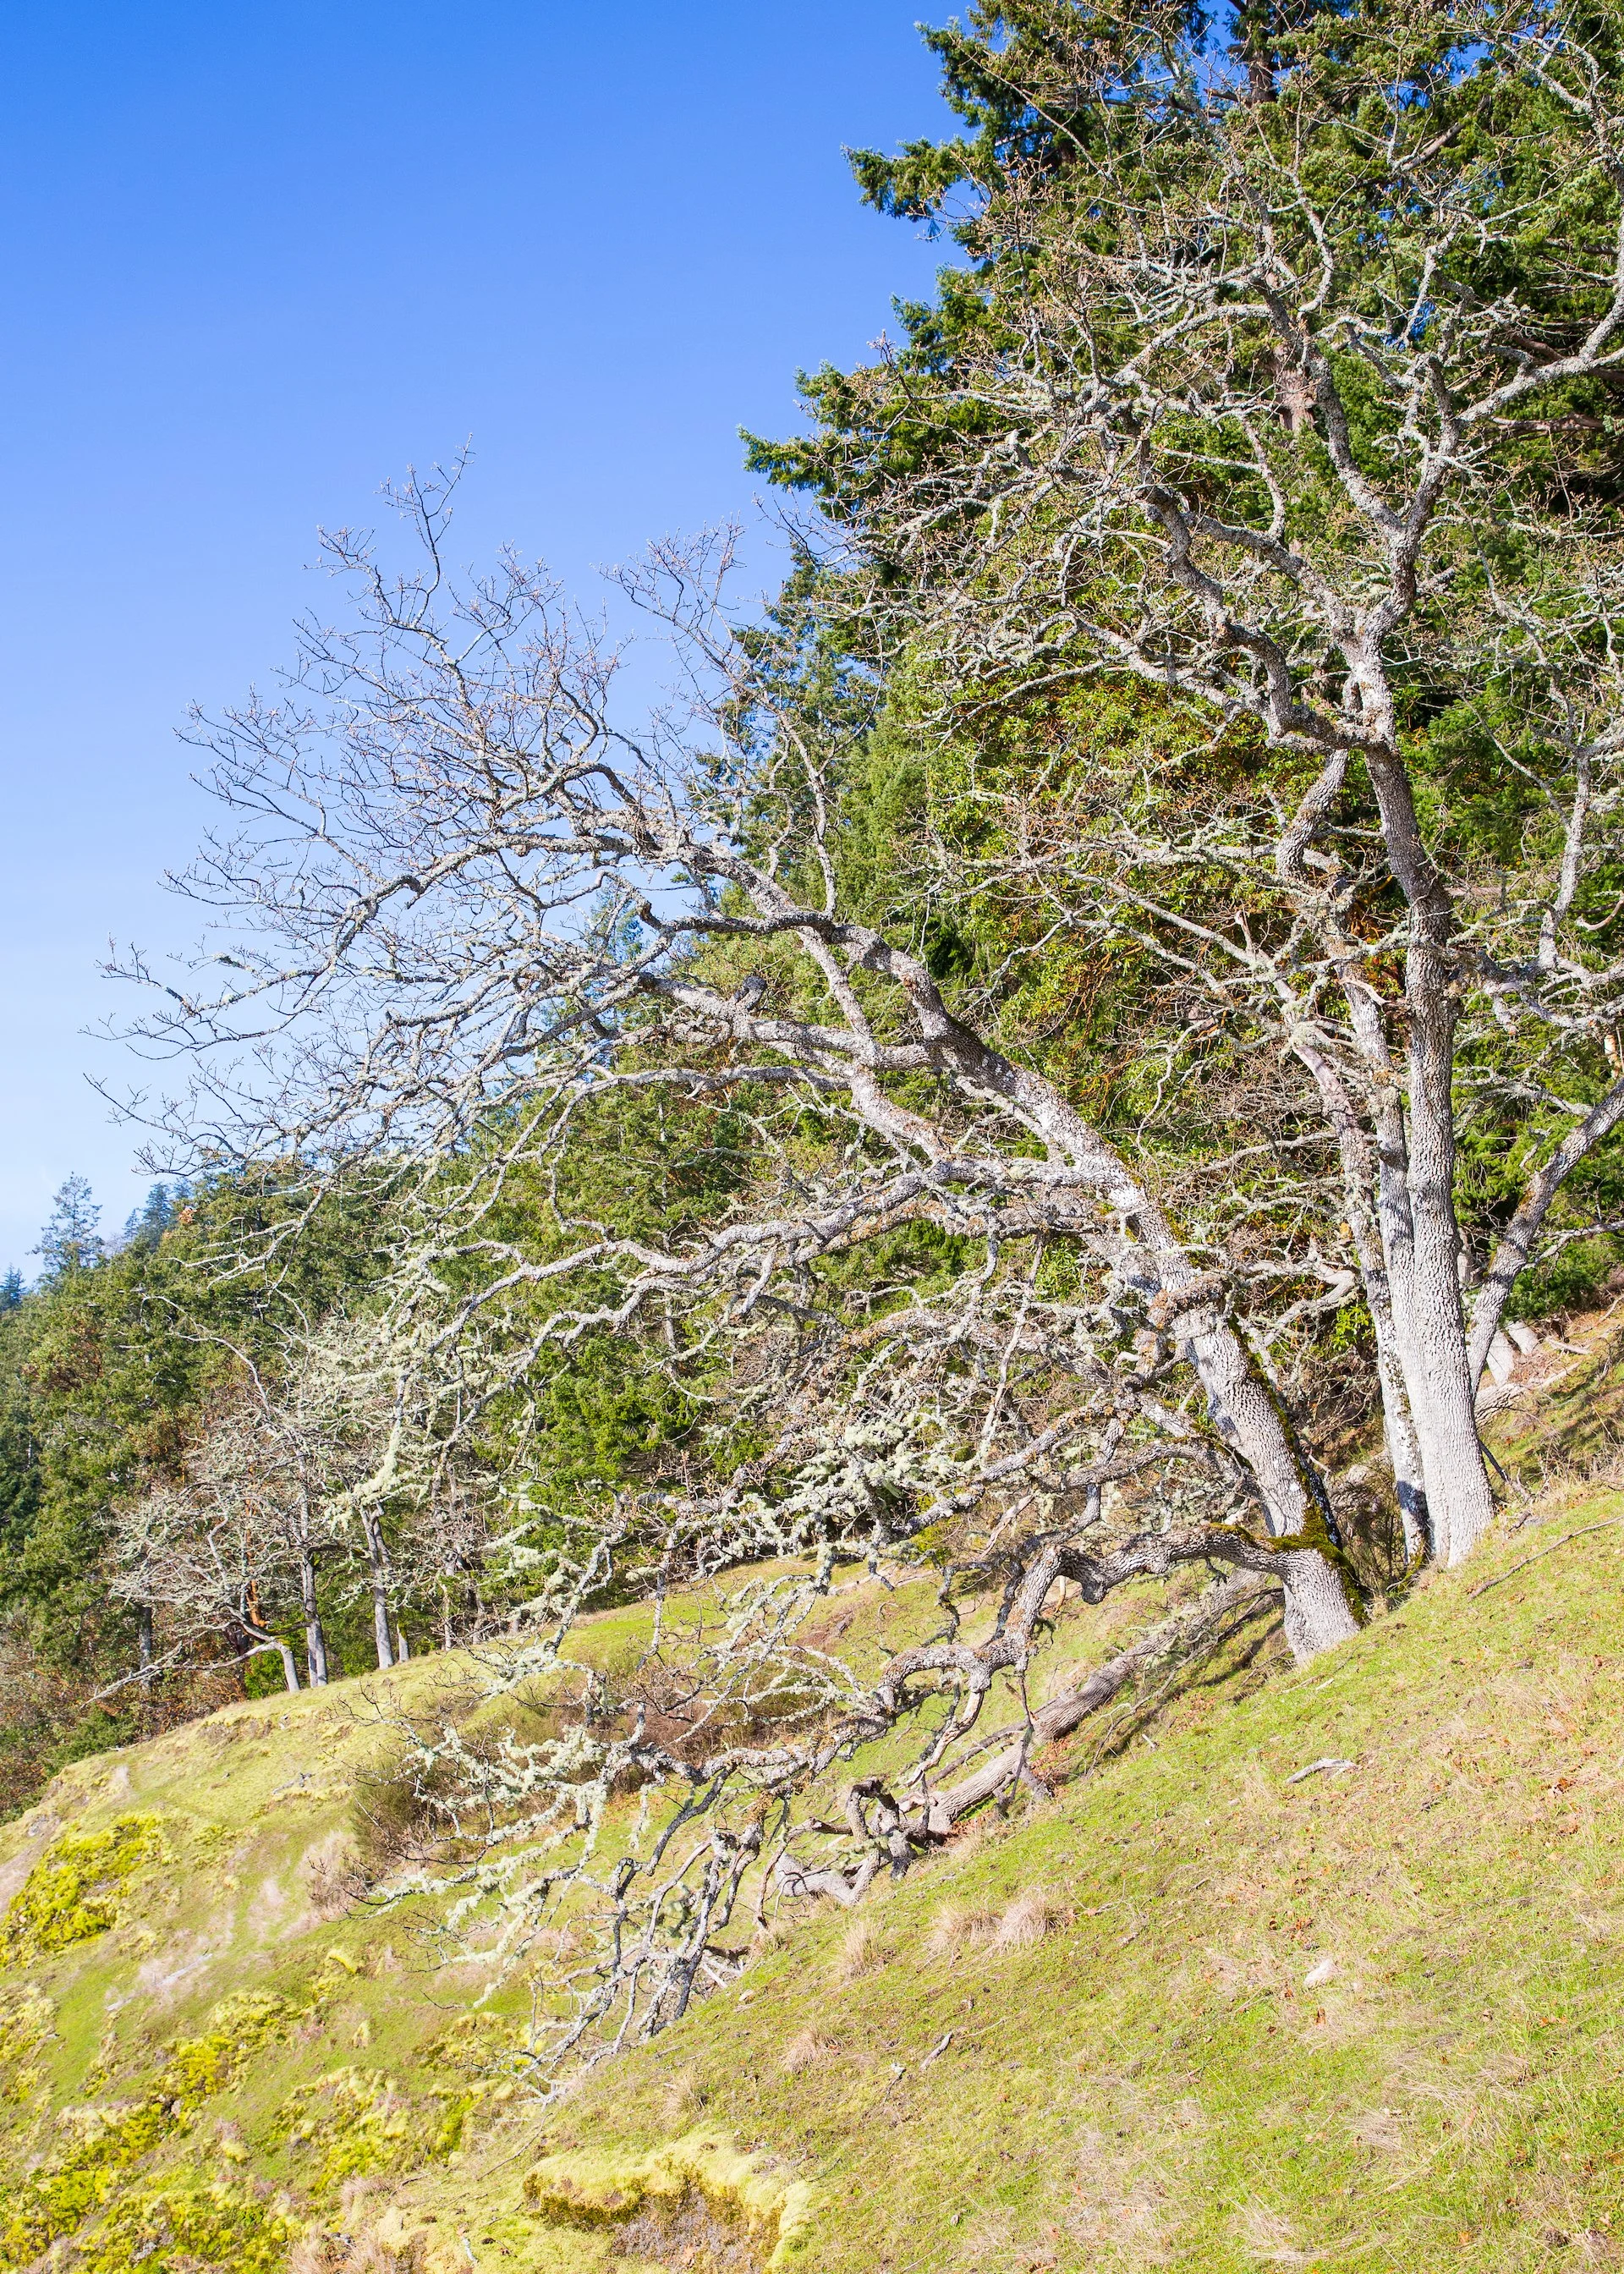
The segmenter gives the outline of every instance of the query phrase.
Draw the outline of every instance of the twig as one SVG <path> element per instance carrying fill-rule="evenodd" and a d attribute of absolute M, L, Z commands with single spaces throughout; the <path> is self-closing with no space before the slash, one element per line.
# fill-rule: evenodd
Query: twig
<path fill-rule="evenodd" d="M 1469 1591 L 1467 1600 L 1474 1600 L 1523 1570 L 1573 1540 L 1607 1528 L 1613 1528 L 1624 1523 L 1624 1517 L 1604 1520 L 1590 1526 L 1578 1528 L 1510 1567 L 1507 1570 Z"/>
<path fill-rule="evenodd" d="M 1479 1448 L 1492 1465 L 1502 1482 L 1509 1486 L 1511 1480 L 1496 1456 L 1485 1441 L 1479 1436 Z"/>

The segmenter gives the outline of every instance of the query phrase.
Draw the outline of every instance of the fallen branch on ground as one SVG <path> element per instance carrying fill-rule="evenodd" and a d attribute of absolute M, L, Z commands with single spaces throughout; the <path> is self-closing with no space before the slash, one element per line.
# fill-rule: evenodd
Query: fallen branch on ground
<path fill-rule="evenodd" d="M 1469 1591 L 1467 1600 L 1474 1600 L 1537 1562 L 1574 1540 L 1607 1528 L 1613 1528 L 1624 1522 L 1624 1517 L 1575 1529 L 1512 1566 L 1507 1570 Z"/>
<path fill-rule="evenodd" d="M 1254 1574 L 1236 1573 L 1090 1673 L 1085 1681 L 1035 1709 L 1029 1726 L 989 1763 L 948 1790 L 926 1796 L 923 1827 L 931 1837 L 944 1837 L 958 1819 L 1017 1781 L 1033 1751 L 1071 1732 L 1086 1718 L 1111 1702 L 1144 1668 L 1178 1649 L 1180 1644 L 1209 1642 L 1214 1623 L 1231 1610 L 1278 1600 L 1279 1588 L 1257 1585 Z"/>

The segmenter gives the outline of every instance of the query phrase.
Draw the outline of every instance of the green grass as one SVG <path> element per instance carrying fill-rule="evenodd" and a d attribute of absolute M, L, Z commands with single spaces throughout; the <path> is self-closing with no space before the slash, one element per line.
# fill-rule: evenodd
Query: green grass
<path fill-rule="evenodd" d="M 822 2270 L 1045 2267 L 1541 2267 L 1568 2247 L 1598 2255 L 1624 2226 L 1624 1886 L 1620 1879 L 1624 1719 L 1624 1528 L 1578 1540 L 1470 1604 L 1465 1594 L 1517 1557 L 1508 1547 L 1430 1585 L 1328 1661 L 1275 1678 L 1244 1704 L 1185 1698 L 1154 1741 L 1014 1825 L 914 1873 L 869 1913 L 879 1945 L 864 1970 L 843 1979 L 844 1920 L 818 1919 L 746 1978 L 750 1995 L 719 1998 L 572 2106 L 558 2146 L 644 2145 L 670 2123 L 673 2097 L 814 2181 L 814 2210 L 799 2255 Z M 932 1952 L 932 1918 L 949 1902 L 993 1915 L 1037 1888 L 1059 1914 L 1041 1942 L 1005 1950 L 973 1939 Z M 1327 1753 L 1357 1760 L 1355 1772 L 1288 1783 L 1293 1771 Z M 1624 1517 L 1624 1501 L 1605 1496 L 1576 1520 Z"/>
<path fill-rule="evenodd" d="M 401 1913 L 310 1914 L 324 1848 L 342 1836 L 355 1779 L 381 1742 L 354 1683 L 323 1696 L 249 1706 L 64 1773 L 42 1808 L 0 1837 L 10 1894 L 67 1834 L 78 1854 L 121 1818 L 155 1818 L 163 1853 L 139 1853 L 107 1897 L 117 1923 L 61 1947 L 14 1954 L 1 1974 L 0 2085 L 11 2111 L 7 2216 L 60 2180 L 67 2240 L 93 2274 L 284 2265 L 299 2233 L 382 2226 L 372 2263 L 424 2270 L 565 2270 L 783 2265 L 828 2274 L 1011 2269 L 1533 2268 L 1605 2259 L 1624 2223 L 1624 1497 L 1575 1487 L 1462 1573 L 1435 1577 L 1343 1649 L 1302 1672 L 1217 1669 L 1104 1760 L 1086 1724 L 1052 1769 L 1056 1796 L 971 1830 L 851 1918 L 813 1908 L 666 2037 L 597 2074 L 543 2123 L 488 2061 L 520 2025 L 519 1998 L 470 2017 L 475 1975 L 436 1973 Z M 1055 1671 L 1148 1611 L 1144 1597 L 1079 1621 Z M 841 1647 L 867 1653 L 903 1611 L 864 1593 Z M 431 1660 L 401 1670 L 393 1692 L 423 1700 L 447 1669 Z M 635 1637 L 635 1614 L 598 1624 L 593 1647 L 610 1658 Z M 996 1924 L 1030 1898 L 1026 1940 L 997 1940 Z M 1356 1768 L 1287 1781 L 1327 1754 Z M 10 2266 L 40 2233 L 19 2225 Z M 1606 1527 L 1541 1553 L 1579 1525 Z"/>

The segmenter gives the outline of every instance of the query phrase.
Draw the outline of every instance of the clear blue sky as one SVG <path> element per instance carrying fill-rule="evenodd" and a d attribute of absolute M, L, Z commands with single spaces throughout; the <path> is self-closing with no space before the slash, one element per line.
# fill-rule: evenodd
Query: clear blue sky
<path fill-rule="evenodd" d="M 476 559 L 509 538 L 578 586 L 651 537 L 749 508 L 736 428 L 791 432 L 795 369 L 857 357 L 888 321 L 891 297 L 923 286 L 941 251 L 858 207 L 841 146 L 891 143 L 942 125 L 933 64 L 913 27 L 920 0 L 606 0 L 587 8 L 545 0 L 273 0 L 262 7 L 11 0 L 0 11 L 8 130 L 0 154 L 4 597 L 0 610 L 0 1269 L 27 1259 L 56 1187 L 71 1170 L 89 1176 L 114 1229 L 145 1190 L 131 1171 L 135 1145 L 84 1081 L 87 1068 L 119 1078 L 119 1053 L 80 1032 L 120 1003 L 95 968 L 110 935 L 161 950 L 185 944 L 194 926 L 155 881 L 192 851 L 206 812 L 174 731 L 189 701 L 228 702 L 288 657 L 290 618 L 312 599 L 316 525 L 371 521 L 380 480 L 474 443 L 455 551 Z"/>

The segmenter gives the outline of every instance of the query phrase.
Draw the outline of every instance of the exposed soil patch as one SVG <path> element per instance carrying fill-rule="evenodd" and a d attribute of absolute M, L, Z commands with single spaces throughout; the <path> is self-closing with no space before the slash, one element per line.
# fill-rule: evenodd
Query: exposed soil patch
<path fill-rule="evenodd" d="M 615 2230 L 613 2249 L 616 2259 L 654 2263 L 684 2274 L 762 2274 L 763 2261 L 749 2240 L 717 2215 L 703 2196 L 692 2195 L 675 2210 L 650 2206 Z"/>

